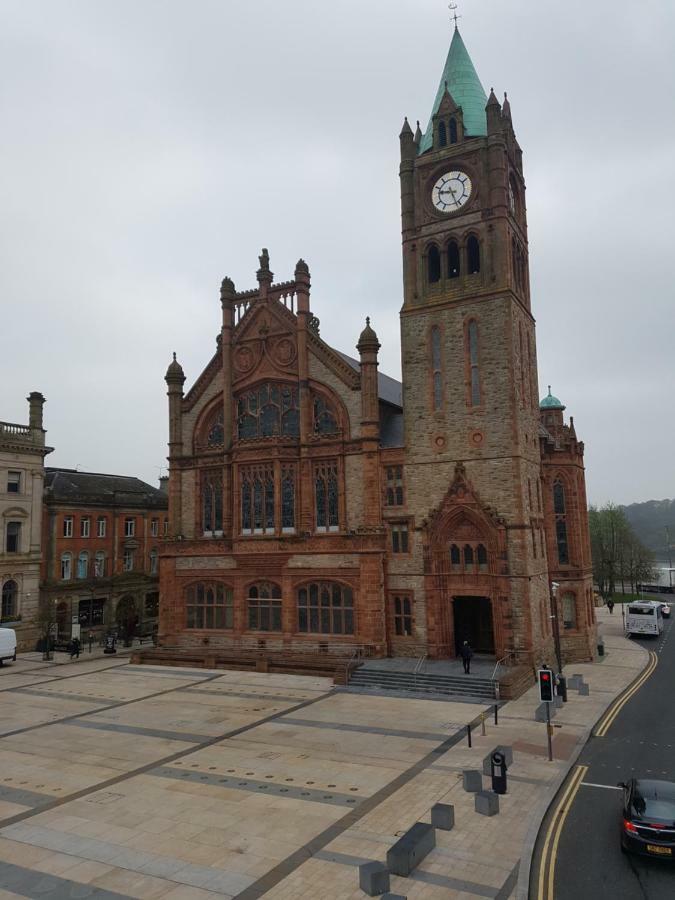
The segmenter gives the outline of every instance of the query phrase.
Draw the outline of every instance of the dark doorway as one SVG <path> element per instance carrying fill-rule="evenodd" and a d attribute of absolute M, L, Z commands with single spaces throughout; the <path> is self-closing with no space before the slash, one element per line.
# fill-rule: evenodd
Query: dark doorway
<path fill-rule="evenodd" d="M 462 642 L 467 640 L 474 651 L 480 653 L 493 654 L 495 649 L 491 605 L 490 598 L 466 596 L 453 598 L 453 607 L 455 642 L 455 649 L 458 654 Z"/>

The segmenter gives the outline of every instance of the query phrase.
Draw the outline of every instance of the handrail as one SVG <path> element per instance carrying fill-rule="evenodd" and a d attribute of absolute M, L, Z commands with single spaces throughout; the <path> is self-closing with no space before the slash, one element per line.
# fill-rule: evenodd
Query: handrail
<path fill-rule="evenodd" d="M 417 677 L 423 665 L 427 658 L 428 654 L 424 653 L 419 659 L 414 669 L 413 675 L 414 679 L 414 684 L 415 690 L 417 687 Z"/>
<path fill-rule="evenodd" d="M 350 669 L 353 663 L 360 657 L 361 647 L 356 647 L 353 652 L 351 656 L 347 661 L 345 665 L 345 677 L 344 682 L 346 688 L 349 682 L 349 675 Z"/>

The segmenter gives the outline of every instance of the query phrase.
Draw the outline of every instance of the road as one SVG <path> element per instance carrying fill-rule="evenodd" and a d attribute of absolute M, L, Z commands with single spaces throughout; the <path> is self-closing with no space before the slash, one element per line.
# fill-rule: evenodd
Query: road
<path fill-rule="evenodd" d="M 551 834 L 550 824 L 557 814 L 559 822 L 561 808 L 556 800 L 541 827 L 534 855 L 529 897 L 533 900 L 594 900 L 600 898 L 624 900 L 671 900 L 675 897 L 675 860 L 671 863 L 621 854 L 619 839 L 623 792 L 615 785 L 633 775 L 675 781 L 675 621 L 667 620 L 660 638 L 642 638 L 635 641 L 654 653 L 653 671 L 623 707 L 603 736 L 592 736 L 561 790 L 559 798 L 569 791 L 561 814 L 567 810 L 557 843 L 549 838 L 545 878 L 540 878 L 542 848 Z"/>

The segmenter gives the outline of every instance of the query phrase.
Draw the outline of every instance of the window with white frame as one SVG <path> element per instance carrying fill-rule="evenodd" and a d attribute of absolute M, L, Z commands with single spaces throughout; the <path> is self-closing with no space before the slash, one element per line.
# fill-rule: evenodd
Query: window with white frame
<path fill-rule="evenodd" d="M 94 578 L 101 578 L 105 576 L 106 558 L 105 551 L 97 551 L 95 555 L 94 566 Z"/>
<path fill-rule="evenodd" d="M 151 537 L 159 537 L 159 518 L 151 518 Z"/>
<path fill-rule="evenodd" d="M 9 471 L 7 479 L 7 493 L 21 493 L 21 472 L 17 471 Z"/>
<path fill-rule="evenodd" d="M 73 516 L 65 516 L 63 520 L 63 537 L 69 538 L 73 536 Z"/>
<path fill-rule="evenodd" d="M 89 555 L 87 551 L 81 551 L 78 556 L 77 569 L 77 579 L 86 579 L 88 575 L 89 561 Z"/>
<path fill-rule="evenodd" d="M 72 554 L 68 552 L 61 555 L 61 580 L 68 581 L 72 579 Z"/>
<path fill-rule="evenodd" d="M 134 517 L 126 517 L 124 524 L 124 533 L 125 537 L 133 537 L 135 534 L 135 526 L 136 522 Z"/>
<path fill-rule="evenodd" d="M 91 523 L 91 519 L 87 516 L 83 516 L 80 521 L 80 536 L 83 538 L 90 538 Z"/>
<path fill-rule="evenodd" d="M 107 526 L 107 518 L 100 516 L 97 520 L 97 537 L 102 538 L 106 536 Z"/>
<path fill-rule="evenodd" d="M 158 572 L 158 553 L 157 549 L 153 549 L 150 553 L 150 574 L 155 576 Z"/>
<path fill-rule="evenodd" d="M 134 567 L 134 554 L 133 550 L 129 549 L 125 549 L 123 553 L 123 571 L 128 572 L 133 571 Z"/>

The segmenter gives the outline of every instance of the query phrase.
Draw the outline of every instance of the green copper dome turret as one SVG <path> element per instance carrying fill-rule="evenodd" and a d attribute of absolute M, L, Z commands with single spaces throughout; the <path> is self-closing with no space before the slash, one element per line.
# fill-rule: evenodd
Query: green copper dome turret
<path fill-rule="evenodd" d="M 548 389 L 548 395 L 540 401 L 540 409 L 553 409 L 564 410 L 565 408 L 564 404 L 556 397 L 551 394 L 551 387 L 549 384 Z"/>
<path fill-rule="evenodd" d="M 486 114 L 487 96 L 483 88 L 458 29 L 455 28 L 448 55 L 432 110 L 429 124 L 420 144 L 419 153 L 421 154 L 433 147 L 433 116 L 437 113 L 447 88 L 455 103 L 462 108 L 464 129 L 466 136 L 487 136 L 487 121 Z"/>

